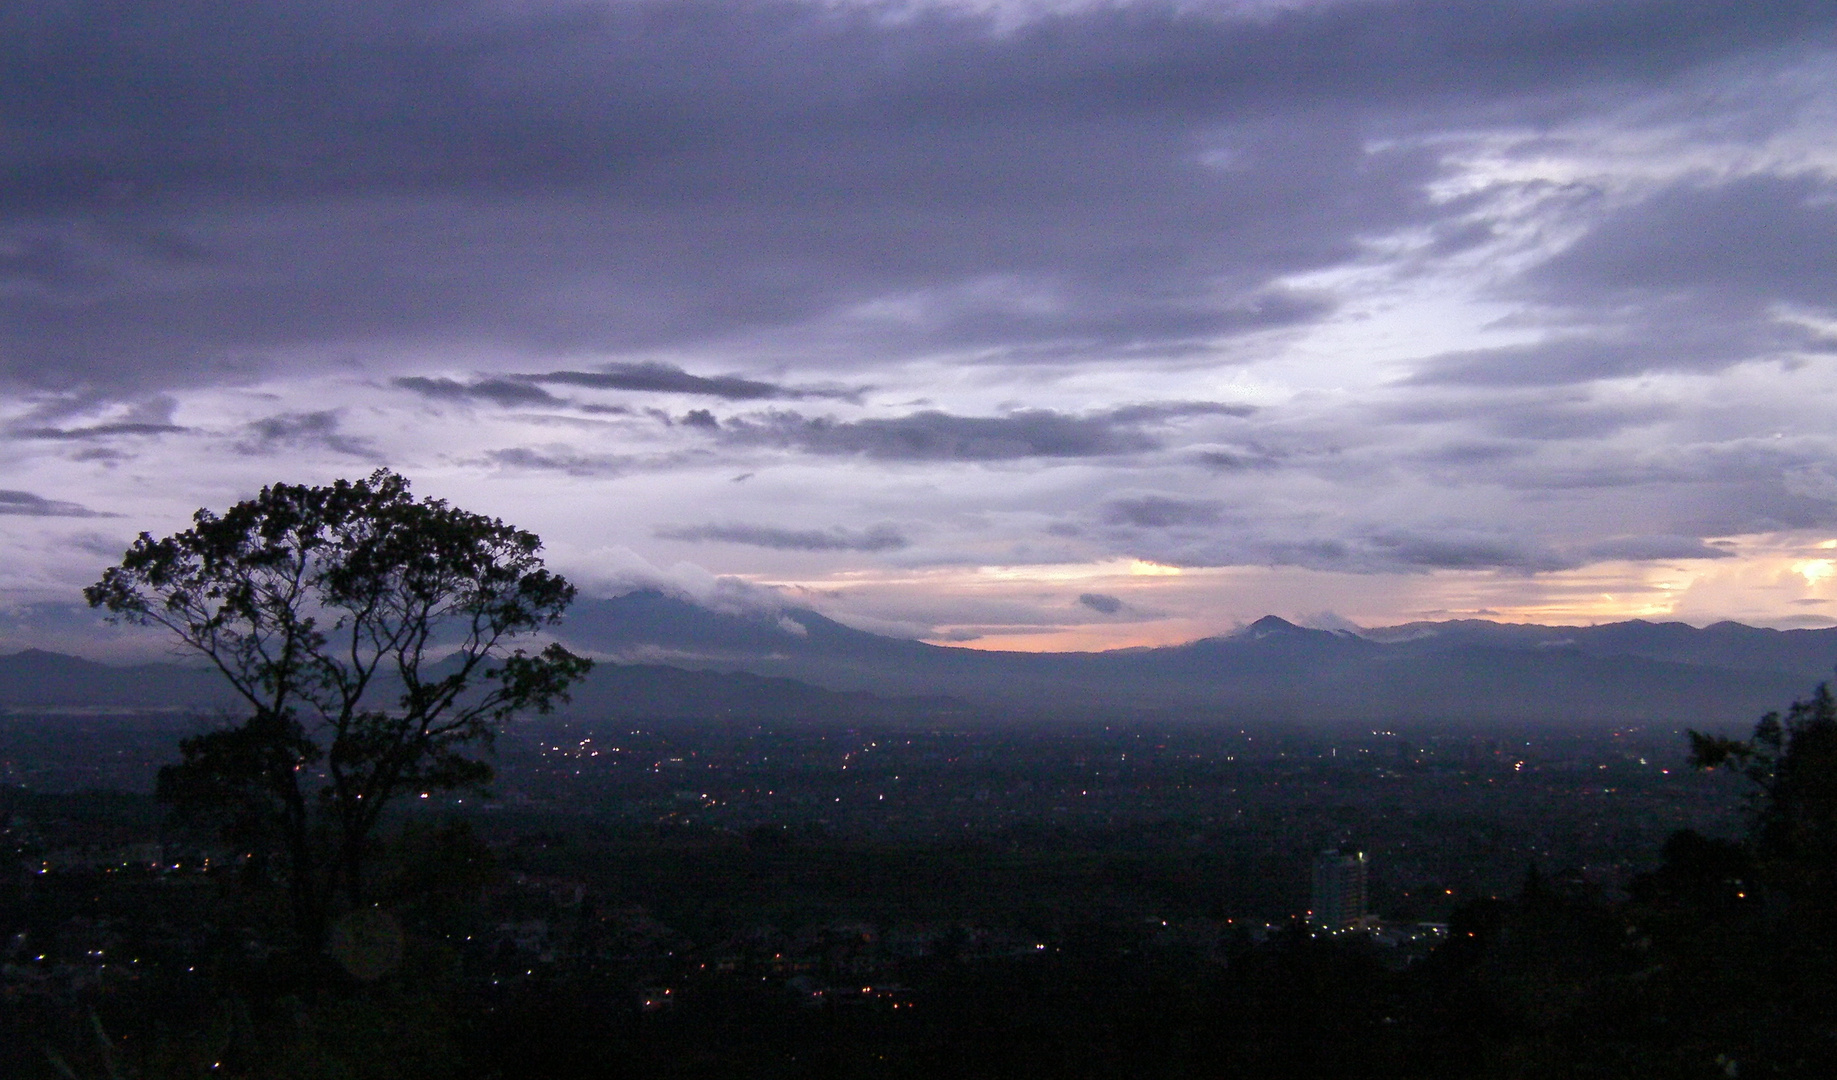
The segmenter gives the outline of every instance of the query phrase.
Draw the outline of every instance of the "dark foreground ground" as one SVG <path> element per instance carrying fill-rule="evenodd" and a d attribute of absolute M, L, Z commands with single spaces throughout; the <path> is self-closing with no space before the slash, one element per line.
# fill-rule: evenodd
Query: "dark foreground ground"
<path fill-rule="evenodd" d="M 402 1077 L 1806 1076 L 1836 1074 L 1830 912 L 1758 874 L 1731 842 L 1665 843 L 1676 831 L 1739 837 L 1739 787 L 1685 769 L 1682 734 L 1667 730 L 1258 732 L 1166 726 L 1033 732 L 701 724 L 532 728 L 506 743 L 496 797 L 415 805 L 397 821 L 380 886 L 392 938 L 349 963 L 301 966 L 291 955 L 270 874 L 212 838 L 176 830 L 141 788 L 169 735 L 145 720 L 142 753 L 106 761 L 123 792 L 79 791 L 81 732 L 56 740 L 17 719 L 0 733 L 16 785 L 0 798 L 9 866 L 0 885 L 0 1075 Z M 1312 853 L 1342 843 L 1370 853 L 1378 932 L 1315 937 L 1300 926 Z M 93 716 L 88 737 L 122 748 Z"/>

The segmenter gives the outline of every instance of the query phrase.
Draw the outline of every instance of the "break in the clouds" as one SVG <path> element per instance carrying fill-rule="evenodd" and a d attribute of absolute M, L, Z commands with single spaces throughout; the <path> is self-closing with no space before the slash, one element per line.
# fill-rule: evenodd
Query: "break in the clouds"
<path fill-rule="evenodd" d="M 1127 643 L 1324 610 L 1365 624 L 1480 609 L 1525 618 L 1664 616 L 1802 620 L 1837 580 L 1820 545 L 1837 537 L 1837 153 L 1837 3 L 1830 0 L 1330 0 L 1068 3 L 1021 0 L 565 0 L 356 6 L 331 0 L 183 0 L 151 7 L 76 0 L 0 12 L 0 465 L 8 478 L 0 604 L 64 603 L 96 570 L 63 519 L 103 505 L 156 532 L 275 480 L 321 480 L 388 463 L 431 492 L 542 532 L 562 568 L 594 582 L 613 551 L 686 575 L 741 576 L 867 625 L 978 643 Z"/>

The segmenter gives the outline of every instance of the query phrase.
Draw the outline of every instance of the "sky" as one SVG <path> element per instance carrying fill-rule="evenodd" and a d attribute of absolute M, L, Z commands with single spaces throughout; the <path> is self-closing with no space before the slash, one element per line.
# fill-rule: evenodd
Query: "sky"
<path fill-rule="evenodd" d="M 594 596 L 659 586 L 716 604 L 807 606 L 866 630 L 975 647 L 1077 650 L 1165 644 L 1228 631 L 1266 614 L 1336 628 L 1459 618 L 1582 624 L 1636 618 L 1796 627 L 1837 623 L 1837 3 L 1808 0 L 1191 0 L 899 0 L 365 0 L 36 0 L 0 4 L 0 646 L 108 650 L 79 595 L 142 529 L 163 536 L 272 482 L 319 483 L 392 467 L 428 494 L 540 533 L 550 563 Z"/>

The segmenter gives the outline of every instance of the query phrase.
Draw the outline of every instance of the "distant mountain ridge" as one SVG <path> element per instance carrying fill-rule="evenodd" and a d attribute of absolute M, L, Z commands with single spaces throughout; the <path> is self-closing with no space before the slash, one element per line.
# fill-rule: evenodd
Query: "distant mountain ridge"
<path fill-rule="evenodd" d="M 206 709 L 232 706 L 235 697 L 217 673 L 201 666 L 161 663 L 117 666 L 39 649 L 29 649 L 0 657 L 0 709 Z"/>
<path fill-rule="evenodd" d="M 1016 653 L 938 646 L 855 630 L 808 609 L 718 612 L 657 591 L 637 591 L 617 598 L 577 602 L 562 633 L 574 646 L 604 653 L 683 666 L 784 676 L 836 690 L 949 695 L 1010 715 L 1152 712 L 1228 718 L 1479 719 L 1740 722 L 1806 693 L 1837 666 L 1837 629 L 1780 631 L 1724 622 L 1701 630 L 1681 623 L 1626 622 L 1589 627 L 1531 626 L 1470 620 L 1413 624 L 1360 633 L 1309 629 L 1270 615 L 1232 634 L 1175 646 L 1092 653 Z"/>
<path fill-rule="evenodd" d="M 1741 725 L 1806 693 L 1837 665 L 1837 629 L 1778 631 L 1725 622 L 1706 627 L 1634 621 L 1587 627 L 1539 626 L 1468 620 L 1411 624 L 1362 632 L 1309 629 L 1269 615 L 1234 633 L 1174 646 L 1093 653 L 1016 653 L 930 645 L 856 630 L 808 609 L 717 611 L 654 590 L 576 602 L 560 632 L 570 646 L 612 658 L 576 689 L 569 713 L 631 718 L 880 719 L 962 716 L 1030 718 L 1148 715 L 1196 719 L 1382 721 L 1674 722 Z M 216 708 L 234 704 L 218 676 L 205 669 L 164 663 L 121 668 L 35 649 L 0 658 L 0 708 Z"/>
<path fill-rule="evenodd" d="M 1462 620 L 1437 623 L 1421 622 L 1360 632 L 1363 637 L 1382 643 L 1440 640 L 1444 645 L 1483 644 L 1511 648 L 1571 646 L 1595 656 L 1623 656 L 1757 671 L 1786 670 L 1828 677 L 1837 665 L 1837 628 L 1777 630 L 1724 621 L 1700 629 L 1681 622 L 1658 623 L 1636 620 L 1582 627 L 1495 623 L 1483 620 Z"/>

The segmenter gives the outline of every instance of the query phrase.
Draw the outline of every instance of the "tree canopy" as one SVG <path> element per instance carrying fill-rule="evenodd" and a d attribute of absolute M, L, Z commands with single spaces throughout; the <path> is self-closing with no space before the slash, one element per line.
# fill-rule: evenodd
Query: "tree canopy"
<path fill-rule="evenodd" d="M 1837 702 L 1827 684 L 1820 684 L 1809 698 L 1794 702 L 1785 713 L 1771 712 L 1760 718 L 1748 740 L 1737 740 L 1691 732 L 1692 760 L 1700 768 L 1736 768 L 1752 782 L 1749 844 L 1752 854 L 1772 882 L 1826 913 L 1837 907 L 1830 890 L 1837 886 Z"/>
<path fill-rule="evenodd" d="M 576 588 L 543 566 L 538 536 L 432 498 L 414 499 L 405 477 L 380 469 L 367 478 L 317 487 L 277 484 L 219 514 L 201 508 L 189 529 L 159 540 L 145 532 L 84 596 L 118 620 L 162 628 L 213 663 L 248 710 L 242 723 L 182 741 L 182 762 L 160 770 L 158 793 L 182 809 L 216 815 L 236 841 L 279 857 L 305 948 L 317 949 L 334 906 L 360 907 L 365 901 L 364 867 L 386 806 L 399 793 L 479 788 L 493 776 L 480 754 L 503 723 L 521 710 L 549 711 L 592 663 L 551 642 L 533 653 L 517 643 L 560 620 Z"/>

